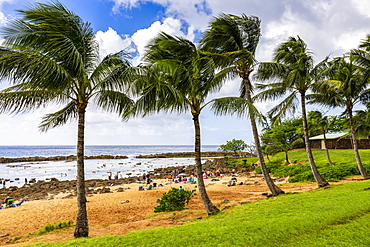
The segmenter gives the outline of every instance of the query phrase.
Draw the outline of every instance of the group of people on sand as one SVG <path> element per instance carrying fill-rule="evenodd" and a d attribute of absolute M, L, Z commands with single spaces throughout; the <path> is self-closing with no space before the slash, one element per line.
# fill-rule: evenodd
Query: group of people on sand
<path fill-rule="evenodd" d="M 121 175 L 120 172 L 118 172 L 114 175 L 114 179 L 116 180 L 120 178 L 121 179 L 123 179 L 122 173 Z M 113 178 L 112 172 L 109 172 L 108 179 L 108 180 L 112 180 Z"/>
<path fill-rule="evenodd" d="M 0 209 L 3 209 L 13 207 L 17 207 L 22 205 L 24 201 L 26 200 L 22 199 L 16 203 L 13 201 L 16 201 L 12 198 L 8 196 L 5 200 L 4 205 L 1 201 L 0 204 Z"/>

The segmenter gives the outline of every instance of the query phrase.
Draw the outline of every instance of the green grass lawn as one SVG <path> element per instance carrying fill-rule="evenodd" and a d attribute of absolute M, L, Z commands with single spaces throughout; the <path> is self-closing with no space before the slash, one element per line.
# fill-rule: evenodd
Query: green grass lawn
<path fill-rule="evenodd" d="M 332 162 L 337 165 L 346 164 L 356 164 L 355 156 L 354 155 L 354 151 L 350 149 L 342 150 L 329 150 L 329 152 Z M 319 149 L 314 149 L 312 150 L 315 162 L 318 167 L 323 167 L 329 164 L 326 157 L 325 150 Z M 289 159 L 292 163 L 300 162 L 304 162 L 308 163 L 307 154 L 305 150 L 301 150 L 297 151 L 293 151 L 288 153 Z M 370 164 L 370 150 L 366 149 L 367 150 L 359 150 L 360 155 L 363 163 L 366 164 Z M 285 160 L 285 153 L 282 153 L 277 154 L 269 158 L 273 162 L 277 161 L 282 162 Z"/>
<path fill-rule="evenodd" d="M 126 235 L 76 239 L 62 243 L 48 244 L 38 244 L 37 246 L 173 246 L 311 246 L 370 246 L 370 181 L 362 181 L 332 186 L 326 189 L 322 188 L 313 191 L 296 194 L 288 194 L 238 206 L 213 216 L 200 219 L 186 225 L 163 229 L 159 228 L 153 230 L 137 231 Z"/>

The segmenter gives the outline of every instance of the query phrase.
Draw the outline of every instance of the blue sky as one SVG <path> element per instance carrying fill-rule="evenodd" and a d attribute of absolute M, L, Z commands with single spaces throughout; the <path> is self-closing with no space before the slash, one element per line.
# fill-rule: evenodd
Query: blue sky
<path fill-rule="evenodd" d="M 340 56 L 357 46 L 369 33 L 370 15 L 370 1 L 354 0 L 190 0 L 61 0 L 67 7 L 78 15 L 85 21 L 90 22 L 96 34 L 102 56 L 125 48 L 134 55 L 133 64 L 139 64 L 145 45 L 161 31 L 184 37 L 196 42 L 207 27 L 212 18 L 222 13 L 254 15 L 261 19 L 262 37 L 257 50 L 257 60 L 262 61 L 270 61 L 274 48 L 289 37 L 299 35 L 307 44 L 314 54 L 317 63 L 327 55 Z M 105 144 L 120 144 L 124 145 L 143 144 L 193 144 L 193 127 L 190 114 L 157 114 L 149 117 L 134 119 L 123 122 L 115 116 L 100 112 L 91 107 L 87 111 L 86 145 Z M 16 116 L 0 115 L 0 145 L 59 145 L 67 144 L 74 145 L 76 141 L 76 121 L 41 134 L 37 127 L 43 115 L 57 110 L 58 106 L 50 106 L 31 113 Z M 252 142 L 252 135 L 248 120 L 231 117 L 215 117 L 206 109 L 201 116 L 202 144 L 221 144 L 234 138 L 244 140 L 248 143 Z M 27 5 L 36 2 L 32 0 L 0 0 L 0 26 L 6 25 L 6 22 L 16 16 L 15 9 L 26 9 Z M 239 80 L 227 82 L 221 91 L 211 97 L 234 96 L 238 94 Z M 258 103 L 259 110 L 267 112 L 276 102 Z M 0 88 L 5 88 L 7 83 L 1 83 Z"/>

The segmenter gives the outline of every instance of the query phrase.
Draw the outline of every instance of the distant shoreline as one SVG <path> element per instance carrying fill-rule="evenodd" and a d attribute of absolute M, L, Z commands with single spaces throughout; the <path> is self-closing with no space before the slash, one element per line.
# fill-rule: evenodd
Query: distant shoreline
<path fill-rule="evenodd" d="M 50 161 L 76 161 L 76 155 L 69 155 L 67 156 L 59 156 L 45 157 L 37 156 L 31 157 L 9 158 L 3 158 L 5 157 L 0 158 L 0 163 L 6 163 L 27 162 Z M 178 153 L 166 153 L 160 154 L 140 155 L 134 157 L 136 158 L 176 158 L 195 157 L 195 152 L 180 152 Z M 129 156 L 111 155 L 100 155 L 96 156 L 85 156 L 85 159 L 127 159 Z M 234 156 L 234 152 L 202 152 L 202 157 L 215 157 Z M 243 153 L 244 156 L 247 153 Z"/>
<path fill-rule="evenodd" d="M 26 162 L 46 161 L 72 161 L 76 160 L 76 156 L 74 155 L 69 155 L 67 156 L 60 156 L 44 157 L 38 156 L 30 157 L 10 158 L 3 158 L 5 157 L 0 158 L 0 163 L 7 163 Z M 85 159 L 126 159 L 129 157 L 125 156 L 121 156 L 105 155 L 100 155 L 96 156 L 85 156 Z"/>

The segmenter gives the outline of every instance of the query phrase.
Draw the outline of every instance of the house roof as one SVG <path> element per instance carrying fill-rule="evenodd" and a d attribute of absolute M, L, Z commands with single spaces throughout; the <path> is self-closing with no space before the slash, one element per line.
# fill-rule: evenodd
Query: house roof
<path fill-rule="evenodd" d="M 337 139 L 346 135 L 348 133 L 342 132 L 337 132 L 335 133 L 326 133 L 325 136 L 326 134 L 326 139 Z M 309 140 L 322 140 L 324 139 L 324 135 L 322 134 L 320 135 L 314 136 L 309 138 Z"/>

